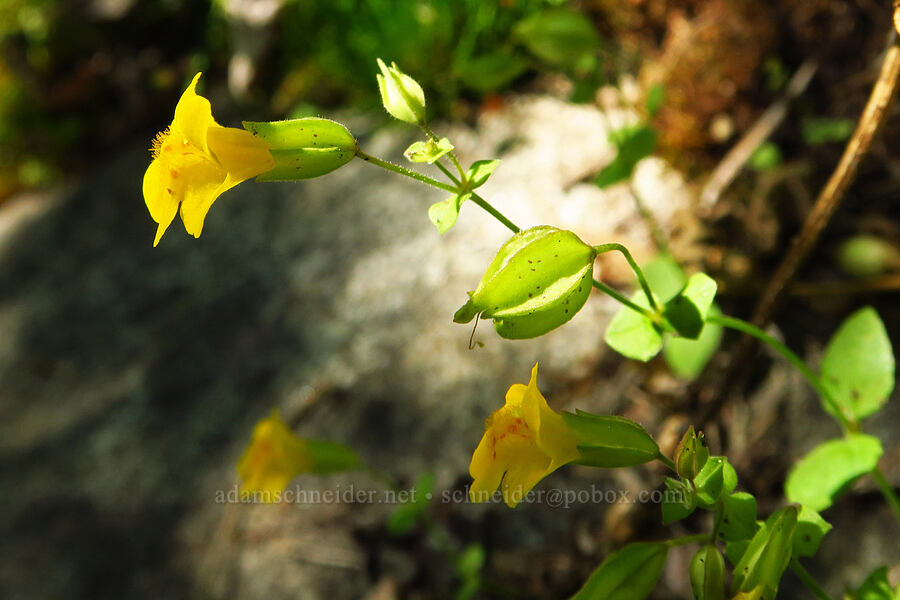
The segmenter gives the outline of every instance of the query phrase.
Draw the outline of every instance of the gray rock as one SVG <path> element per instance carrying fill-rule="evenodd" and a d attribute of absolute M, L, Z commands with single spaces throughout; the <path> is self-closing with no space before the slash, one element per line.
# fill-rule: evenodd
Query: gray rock
<path fill-rule="evenodd" d="M 155 227 L 142 205 L 139 182 L 149 160 L 143 143 L 50 197 L 11 204 L 0 211 L 0 460 L 2 471 L 0 535 L 0 588 L 5 598 L 96 597 L 360 598 L 381 574 L 368 572 L 366 549 L 355 532 L 378 528 L 393 507 L 384 503 L 300 503 L 266 507 L 215 503 L 215 494 L 236 485 L 234 465 L 256 421 L 278 406 L 300 435 L 346 442 L 374 466 L 407 485 L 425 469 L 437 473 L 439 491 L 463 482 L 486 416 L 501 405 L 508 385 L 527 381 L 532 364 L 541 362 L 540 382 L 556 406 L 572 399 L 551 390 L 588 377 L 606 352 L 601 334 L 616 305 L 599 294 L 567 325 L 538 340 L 507 342 L 483 322 L 476 336 L 486 347 L 468 350 L 469 328 L 450 321 L 509 232 L 474 205 L 464 206 L 458 225 L 441 237 L 427 220 L 427 207 L 444 195 L 358 161 L 327 177 L 297 184 L 243 184 L 218 200 L 198 241 L 187 236 L 176 221 L 157 249 L 150 247 Z M 646 236 L 625 188 L 604 192 L 580 181 L 611 158 L 605 121 L 596 110 L 544 98 L 525 98 L 486 118 L 477 131 L 450 128 L 464 161 L 488 157 L 499 147 L 511 148 L 482 194 L 523 227 L 548 223 L 576 229 L 587 241 L 640 240 L 635 251 L 647 255 Z M 390 128 L 363 142 L 367 151 L 396 160 L 413 137 Z M 362 489 L 383 490 L 377 481 L 358 475 L 300 479 L 303 490 L 355 485 Z M 687 195 L 677 187 L 653 204 L 664 224 L 685 205 Z M 557 533 L 530 532 L 526 546 L 539 549 L 549 536 L 565 545 L 565 526 L 551 514 Z M 610 409 L 617 398 L 603 400 L 594 381 L 573 396 Z M 543 512 L 527 507 L 510 517 L 510 532 Z M 464 506 L 462 515 L 498 509 Z"/>

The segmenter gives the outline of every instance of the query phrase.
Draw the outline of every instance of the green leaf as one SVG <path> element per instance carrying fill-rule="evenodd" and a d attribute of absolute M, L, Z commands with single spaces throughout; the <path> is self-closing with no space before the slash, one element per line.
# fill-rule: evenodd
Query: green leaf
<path fill-rule="evenodd" d="M 419 141 L 415 142 L 408 147 L 404 153 L 405 157 L 412 162 L 417 163 L 425 163 L 432 164 L 438 160 L 443 156 L 454 149 L 448 138 L 443 138 L 438 141 L 431 139 L 424 141 Z"/>
<path fill-rule="evenodd" d="M 681 291 L 687 283 L 687 276 L 678 262 L 667 252 L 659 252 L 653 258 L 641 267 L 650 288 L 656 297 L 665 303 Z"/>
<path fill-rule="evenodd" d="M 697 339 L 703 328 L 705 319 L 716 293 L 717 285 L 715 281 L 703 273 L 696 273 L 690 277 L 684 289 L 677 295 L 664 304 L 663 315 L 666 319 L 678 332 L 682 336 L 689 339 Z"/>
<path fill-rule="evenodd" d="M 792 537 L 797 525 L 798 507 L 789 506 L 774 513 L 756 533 L 751 540 L 734 570 L 732 584 L 732 594 L 743 592 L 750 592 L 759 587 L 762 591 L 761 597 L 767 600 L 774 600 L 780 579 L 790 560 L 792 548 Z"/>
<path fill-rule="evenodd" d="M 824 520 L 818 512 L 804 505 L 799 514 L 798 519 L 797 528 L 794 534 L 793 545 L 793 555 L 796 557 L 810 557 L 815 555 L 822 539 L 826 533 L 832 529 L 832 526 Z"/>
<path fill-rule="evenodd" d="M 357 469 L 362 464 L 354 450 L 342 444 L 325 440 L 304 440 L 308 450 L 313 458 L 313 465 L 311 472 L 321 474 L 344 472 Z"/>
<path fill-rule="evenodd" d="M 716 294 L 717 289 L 717 285 L 715 281 L 707 275 L 703 273 L 696 273 L 689 278 L 685 288 L 680 295 L 685 298 L 691 301 L 697 309 L 702 319 L 705 320 Z"/>
<path fill-rule="evenodd" d="M 462 195 L 453 195 L 443 201 L 438 202 L 430 206 L 428 212 L 429 218 L 441 234 L 445 233 L 449 229 L 454 226 L 457 220 L 462 204 L 471 197 L 471 193 Z"/>
<path fill-rule="evenodd" d="M 648 92 L 645 104 L 646 109 L 651 118 L 655 116 L 663 105 L 665 98 L 665 87 L 661 84 L 653 85 Z"/>
<path fill-rule="evenodd" d="M 579 410 L 574 414 L 563 411 L 562 415 L 569 428 L 574 432 L 577 439 L 578 449 L 582 455 L 576 463 L 603 468 L 611 468 L 632 466 L 655 460 L 659 454 L 659 448 L 650 435 L 638 424 L 622 417 L 593 415 Z"/>
<path fill-rule="evenodd" d="M 249 131 L 267 142 L 276 164 L 274 168 L 258 176 L 257 181 L 285 181 L 318 177 L 339 168 L 354 158 L 357 148 L 356 141 L 347 129 L 339 123 L 327 119 L 310 117 L 306 118 L 269 122 L 243 122 L 243 126 Z"/>
<path fill-rule="evenodd" d="M 781 152 L 778 146 L 772 142 L 767 141 L 760 145 L 752 154 L 748 162 L 750 168 L 757 171 L 771 171 L 779 167 L 782 162 L 782 157 Z"/>
<path fill-rule="evenodd" d="M 746 539 L 733 542 L 726 542 L 725 556 L 733 565 L 737 565 L 740 561 L 749 546 L 751 539 Z"/>
<path fill-rule="evenodd" d="M 431 473 L 424 473 L 416 482 L 411 490 L 407 500 L 398 506 L 388 518 L 388 531 L 393 535 L 401 535 L 408 532 L 418 521 L 433 497 L 433 493 L 435 482 L 435 476 Z"/>
<path fill-rule="evenodd" d="M 484 548 L 481 544 L 473 543 L 466 546 L 461 552 L 456 564 L 456 569 L 461 578 L 465 580 L 477 579 L 486 559 L 486 553 Z"/>
<path fill-rule="evenodd" d="M 881 319 L 873 308 L 866 307 L 854 313 L 844 321 L 827 346 L 822 364 L 822 381 L 841 411 L 851 420 L 855 421 L 874 413 L 888 400 L 894 385 L 895 363 L 890 341 Z M 824 407 L 831 412 L 831 408 L 826 402 Z"/>
<path fill-rule="evenodd" d="M 842 269 L 855 277 L 868 278 L 880 275 L 900 264 L 900 254 L 894 245 L 877 236 L 869 235 L 857 235 L 844 240 L 837 250 L 837 260 Z"/>
<path fill-rule="evenodd" d="M 663 497 L 662 508 L 662 516 L 664 525 L 683 519 L 693 513 L 696 507 L 696 498 L 689 485 L 684 482 L 669 477 L 665 477 L 665 482 L 667 489 Z"/>
<path fill-rule="evenodd" d="M 888 579 L 888 567 L 882 566 L 871 573 L 856 592 L 853 596 L 853 600 L 896 600 L 900 597 L 900 593 L 891 589 Z"/>
<path fill-rule="evenodd" d="M 641 600 L 649 596 L 656 584 L 665 565 L 668 547 L 661 543 L 634 543 L 628 545 L 609 556 L 593 573 L 580 590 L 570 600 Z"/>
<path fill-rule="evenodd" d="M 617 154 L 613 161 L 601 170 L 595 178 L 595 184 L 602 189 L 620 182 L 630 179 L 638 162 L 652 154 L 656 146 L 657 138 L 657 133 L 655 129 L 645 124 L 637 124 L 624 127 L 611 133 L 609 139 L 617 147 Z"/>
<path fill-rule="evenodd" d="M 704 369 L 720 345 L 723 334 L 723 327 L 715 323 L 706 323 L 697 339 L 669 336 L 664 341 L 663 355 L 666 362 L 675 375 L 681 378 L 689 380 L 696 378 Z M 722 313 L 715 304 L 710 309 L 708 314 L 717 315 Z"/>
<path fill-rule="evenodd" d="M 721 554 L 714 544 L 708 544 L 700 549 L 693 557 L 689 569 L 690 580 L 694 596 L 697 600 L 723 600 L 725 592 L 724 560 Z"/>
<path fill-rule="evenodd" d="M 462 583 L 454 595 L 454 600 L 468 600 L 474 597 L 481 586 L 481 571 L 485 563 L 486 557 L 486 553 L 484 548 L 481 544 L 473 543 L 467 545 L 462 551 L 456 561 L 456 572 Z"/>
<path fill-rule="evenodd" d="M 773 92 L 778 90 L 789 80 L 789 73 L 787 67 L 778 57 L 773 56 L 766 59 L 764 63 L 764 69 L 766 76 L 766 82 L 765 86 L 767 90 Z"/>
<path fill-rule="evenodd" d="M 466 176 L 470 184 L 469 189 L 473 190 L 483 185 L 500 163 L 500 159 L 493 159 L 491 160 L 483 160 L 475 161 L 467 171 Z"/>
<path fill-rule="evenodd" d="M 861 434 L 850 434 L 846 438 L 827 441 L 819 445 L 794 465 L 787 478 L 785 485 L 785 492 L 789 501 L 798 503 L 820 512 L 830 507 L 838 495 L 860 476 L 871 471 L 876 467 L 883 452 L 880 441 L 872 436 Z"/>
<path fill-rule="evenodd" d="M 731 494 L 737 486 L 738 480 L 737 474 L 733 466 L 726 459 L 723 468 L 723 494 Z"/>
<path fill-rule="evenodd" d="M 453 68 L 454 73 L 462 82 L 465 86 L 478 92 L 485 93 L 502 89 L 522 74 L 528 67 L 529 61 L 524 58 L 502 51 L 497 51 L 460 61 Z"/>
<path fill-rule="evenodd" d="M 726 460 L 724 457 L 710 457 L 696 476 L 693 481 L 699 505 L 703 507 L 709 508 L 713 507 L 720 496 L 723 488 L 723 471 Z"/>
<path fill-rule="evenodd" d="M 586 54 L 590 54 L 596 51 L 600 44 L 600 37 L 592 22 L 579 12 L 566 9 L 552 9 L 535 14 L 516 24 L 513 31 L 514 36 L 527 47 L 530 52 L 542 60 L 559 67 L 567 68 Z"/>
<path fill-rule="evenodd" d="M 757 514 L 757 504 L 755 499 L 751 494 L 744 492 L 737 492 L 723 497 L 723 514 L 719 529 L 719 535 L 725 542 L 732 542 L 751 539 L 757 530 L 756 518 Z"/>
<path fill-rule="evenodd" d="M 805 142 L 809 145 L 820 145 L 829 142 L 838 142 L 846 140 L 852 135 L 856 124 L 854 120 L 848 119 L 816 118 L 804 118 L 802 122 L 802 135 Z"/>
<path fill-rule="evenodd" d="M 663 344 L 663 338 L 661 333 L 647 317 L 628 307 L 622 306 L 613 317 L 606 329 L 604 338 L 608 345 L 618 352 L 626 357 L 646 362 L 658 354 Z M 649 302 L 642 291 L 638 291 L 630 298 L 636 304 L 645 308 L 649 308 Z"/>

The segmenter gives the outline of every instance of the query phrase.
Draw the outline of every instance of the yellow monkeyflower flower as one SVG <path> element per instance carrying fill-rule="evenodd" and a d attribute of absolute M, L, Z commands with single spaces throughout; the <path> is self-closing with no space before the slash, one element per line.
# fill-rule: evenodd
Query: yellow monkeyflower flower
<path fill-rule="evenodd" d="M 157 136 L 152 147 L 153 160 L 145 172 L 143 183 L 143 195 L 151 216 L 159 225 L 154 242 L 155 247 L 179 211 L 187 232 L 195 237 L 200 236 L 206 214 L 219 195 L 243 181 L 272 169 L 276 165 L 267 143 L 246 130 L 220 126 L 212 117 L 210 101 L 197 94 L 195 88 L 202 73 L 198 72 L 177 103 L 172 124 Z"/>
<path fill-rule="evenodd" d="M 238 472 L 242 480 L 241 495 L 262 491 L 264 498 L 272 498 L 280 494 L 297 475 L 313 470 L 315 459 L 306 442 L 292 433 L 276 411 L 272 412 L 271 416 L 261 421 L 255 426 L 250 443 L 238 462 Z"/>
<path fill-rule="evenodd" d="M 562 416 L 551 409 L 536 386 L 538 364 L 532 370 L 529 385 L 515 384 L 508 389 L 505 405 L 496 411 L 487 419 L 485 432 L 471 459 L 469 471 L 474 480 L 470 489 L 470 497 L 473 502 L 487 501 L 499 486 L 505 502 L 509 507 L 515 507 L 540 480 L 561 466 L 580 458 L 576 437 L 565 422 Z"/>

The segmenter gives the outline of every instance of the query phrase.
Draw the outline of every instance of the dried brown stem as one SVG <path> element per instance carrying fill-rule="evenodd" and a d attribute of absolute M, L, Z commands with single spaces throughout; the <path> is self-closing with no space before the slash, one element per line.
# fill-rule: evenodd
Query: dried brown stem
<path fill-rule="evenodd" d="M 721 195 L 725 191 L 760 144 L 767 140 L 788 114 L 788 109 L 791 101 L 802 94 L 808 86 L 818 67 L 818 63 L 810 58 L 798 68 L 787 85 L 784 96 L 774 103 L 763 113 L 734 147 L 727 154 L 717 166 L 702 189 L 698 209 L 704 212 L 710 211 Z"/>
<path fill-rule="evenodd" d="M 838 165 L 819 195 L 801 230 L 795 237 L 790 249 L 767 286 L 753 314 L 753 324 L 762 325 L 768 321 L 781 298 L 786 287 L 814 246 L 823 230 L 839 206 L 847 189 L 855 178 L 860 163 L 867 153 L 873 141 L 887 119 L 889 108 L 896 94 L 900 77 L 900 40 L 895 32 L 883 60 L 880 74 L 873 88 L 863 113 Z"/>
<path fill-rule="evenodd" d="M 835 170 L 818 197 L 801 231 L 795 238 L 791 248 L 763 293 L 754 312 L 752 322 L 761 328 L 768 321 L 798 268 L 812 249 L 820 234 L 838 207 L 847 189 L 855 177 L 858 167 L 887 118 L 889 108 L 896 94 L 900 75 L 900 43 L 894 32 L 883 60 L 880 73 L 853 135 L 846 147 L 843 155 Z M 697 421 L 702 427 L 717 415 L 731 387 L 738 379 L 738 373 L 755 344 L 753 338 L 745 338 L 720 374 L 718 390 L 704 401 L 700 399 L 700 408 Z M 900 21 L 900 0 L 895 0 L 894 22 Z"/>

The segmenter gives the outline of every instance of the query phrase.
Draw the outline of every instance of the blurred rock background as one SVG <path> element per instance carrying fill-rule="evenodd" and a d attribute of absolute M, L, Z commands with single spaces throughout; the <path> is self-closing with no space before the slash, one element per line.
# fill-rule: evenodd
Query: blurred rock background
<path fill-rule="evenodd" d="M 596 295 L 573 321 L 539 340 L 507 343 L 485 325 L 475 334 L 485 347 L 468 350 L 469 328 L 450 321 L 509 232 L 472 204 L 464 207 L 457 227 L 440 237 L 427 220 L 426 208 L 443 195 L 359 162 L 321 179 L 295 184 L 243 184 L 218 200 L 198 241 L 174 224 L 157 249 L 139 189 L 151 138 L 166 125 L 186 81 L 200 69 L 219 122 L 322 114 L 347 123 L 368 152 L 398 161 L 415 134 L 379 111 L 373 58 L 395 60 L 425 85 L 437 129 L 452 138 L 464 162 L 495 156 L 504 160 L 482 193 L 519 225 L 556 224 L 595 242 L 621 241 L 644 261 L 656 251 L 627 184 L 599 190 L 591 178 L 616 156 L 607 134 L 624 124 L 648 119 L 642 99 L 652 84 L 663 83 L 667 100 L 652 122 L 661 136 L 657 157 L 640 162 L 633 183 L 681 261 L 717 275 L 725 311 L 744 317 L 842 150 L 841 137 L 814 145 L 802 125 L 810 119 L 854 119 L 866 99 L 890 25 L 886 10 L 863 1 L 707 2 L 652 0 L 575 3 L 598 31 L 599 50 L 573 64 L 534 50 L 522 38 L 523 22 L 565 3 L 540 1 L 314 2 L 279 0 L 192 2 L 10 0 L 0 8 L 0 563 L 0 596 L 7 598 L 450 598 L 458 583 L 433 535 L 419 527 L 399 537 L 387 533 L 391 505 L 364 503 L 249 505 L 216 503 L 216 493 L 237 485 L 234 465 L 256 421 L 276 406 L 300 435 L 346 442 L 405 488 L 428 470 L 436 475 L 438 493 L 464 491 L 467 465 L 488 414 L 501 405 L 505 390 L 540 362 L 540 385 L 554 407 L 622 414 L 641 422 L 670 448 L 693 417 L 697 398 L 719 387 L 714 375 L 692 385 L 674 378 L 659 359 L 646 366 L 622 360 L 600 341 L 616 304 Z M 480 543 L 488 553 L 482 597 L 567 598 L 608 551 L 629 540 L 662 537 L 655 505 L 489 506 L 439 501 L 431 511 L 455 544 Z M 858 305 L 875 304 L 897 344 L 896 288 L 852 287 L 833 255 L 845 238 L 867 232 L 894 244 L 900 239 L 893 203 L 900 189 L 897 166 L 888 141 L 899 125 L 894 118 L 801 279 L 806 292 L 794 294 L 776 320 L 779 335 L 813 362 L 839 321 Z M 715 450 L 726 451 L 766 515 L 783 501 L 780 483 L 793 460 L 836 431 L 798 375 L 762 350 L 739 380 L 709 431 Z M 900 565 L 895 526 L 880 496 L 863 486 L 827 513 L 835 527 L 810 567 L 835 595 L 879 564 Z M 810 56 L 820 62 L 816 77 L 772 139 L 777 159 L 753 162 L 707 215 L 695 211 L 698 183 L 781 92 L 791 73 Z M 541 485 L 574 490 L 653 490 L 662 474 L 649 468 L 603 473 L 572 468 L 557 473 Z M 900 480 L 897 402 L 870 428 L 885 444 L 884 468 L 895 485 Z M 383 490 L 385 484 L 368 472 L 297 480 L 303 489 Z M 687 598 L 683 555 L 674 553 L 655 598 Z M 631 282 L 623 262 L 600 260 L 602 280 L 624 290 Z M 788 574 L 783 597 L 804 594 Z M 686 533 L 707 526 L 697 519 L 675 527 Z"/>

